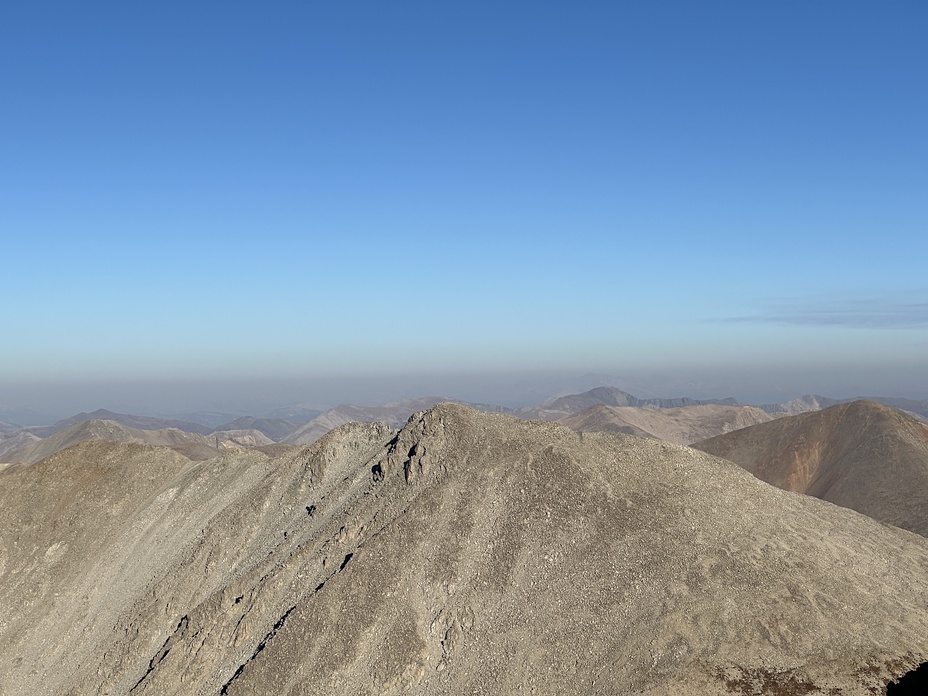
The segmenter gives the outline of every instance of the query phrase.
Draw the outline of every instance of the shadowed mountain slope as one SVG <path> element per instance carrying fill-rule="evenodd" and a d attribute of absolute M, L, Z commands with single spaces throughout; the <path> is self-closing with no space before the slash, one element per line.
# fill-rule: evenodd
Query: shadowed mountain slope
<path fill-rule="evenodd" d="M 857 511 L 874 518 L 928 536 L 928 427 L 909 416 L 880 403 L 869 401 L 857 401 L 830 407 L 821 411 L 789 416 L 696 443 L 693 447 L 737 463 L 759 478 L 781 488 L 808 494 Z"/>
<path fill-rule="evenodd" d="M 6 696 L 99 693 L 144 695 L 183 694 L 648 694 L 871 694 L 928 656 L 928 540 L 841 508 L 773 488 L 726 461 L 667 443 L 606 433 L 577 434 L 558 424 L 526 421 L 445 404 L 414 416 L 398 434 L 381 424 L 346 424 L 314 444 L 272 460 L 252 450 L 194 463 L 169 450 L 128 443 L 85 442 L 33 465 L 14 465 L 0 473 L 0 605 L 0 691 Z"/>
<path fill-rule="evenodd" d="M 742 428 L 772 420 L 773 416 L 758 408 L 747 406 L 735 406 L 712 404 L 686 406 L 678 408 L 665 408 L 617 407 L 600 404 L 560 421 L 572 429 L 581 432 L 618 432 L 655 438 L 683 445 Z"/>

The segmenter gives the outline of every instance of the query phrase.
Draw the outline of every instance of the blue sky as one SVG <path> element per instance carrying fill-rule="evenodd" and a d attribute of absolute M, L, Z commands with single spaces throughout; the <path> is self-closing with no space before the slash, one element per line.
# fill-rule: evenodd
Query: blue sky
<path fill-rule="evenodd" d="M 928 41 L 928 5 L 918 2 L 718 2 L 504 2 L 186 3 L 7 3 L 0 11 L 0 298 L 0 386 L 159 380 L 273 379 L 538 372 L 672 375 L 737 394 L 739 378 L 775 392 L 788 382 L 809 391 L 872 388 L 928 398 Z"/>

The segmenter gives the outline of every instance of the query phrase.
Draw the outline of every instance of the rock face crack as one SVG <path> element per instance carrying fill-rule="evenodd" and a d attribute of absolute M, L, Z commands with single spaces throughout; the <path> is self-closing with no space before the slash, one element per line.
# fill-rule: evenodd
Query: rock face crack
<path fill-rule="evenodd" d="M 270 630 L 259 643 L 250 658 L 240 665 L 232 676 L 221 688 L 219 694 L 226 695 L 230 686 L 241 674 L 247 665 L 251 662 L 264 650 L 268 643 L 276 634 L 285 623 L 290 614 L 294 611 L 296 605 L 289 608 L 277 621 Z"/>
<path fill-rule="evenodd" d="M 247 660 L 241 664 L 229 680 L 222 687 L 219 691 L 220 695 L 224 696 L 229 693 L 229 686 L 245 671 L 245 667 L 260 654 L 271 640 L 283 626 L 287 619 L 296 607 L 295 603 L 293 606 L 288 609 L 284 613 L 271 628 L 258 645 L 255 650 Z M 316 587 L 315 592 L 321 590 L 327 581 L 345 569 L 345 567 L 355 554 L 353 552 L 346 554 L 337 570 L 328 579 L 324 580 Z M 170 641 L 170 637 L 156 656 L 159 662 L 167 653 L 165 649 Z M 153 665 L 157 664 L 154 657 L 152 659 Z M 184 622 L 187 618 L 186 616 L 180 621 Z M 147 671 L 152 672 L 153 666 Z M 146 677 L 142 677 L 140 684 Z M 186 623 L 183 628 L 186 630 Z M 160 659 L 157 655 L 161 655 Z"/>
<path fill-rule="evenodd" d="M 337 571 L 336 571 L 331 575 L 316 586 L 314 593 L 318 593 L 324 587 L 325 583 L 333 577 L 344 569 L 352 558 L 354 554 L 353 552 L 345 555 Z"/>
<path fill-rule="evenodd" d="M 179 621 L 173 633 L 167 637 L 162 645 L 151 659 L 147 671 L 131 689 L 129 693 L 134 693 L 156 668 L 167 656 L 171 649 L 171 645 L 178 640 L 183 638 L 187 631 L 189 624 L 189 617 L 185 614 Z"/>

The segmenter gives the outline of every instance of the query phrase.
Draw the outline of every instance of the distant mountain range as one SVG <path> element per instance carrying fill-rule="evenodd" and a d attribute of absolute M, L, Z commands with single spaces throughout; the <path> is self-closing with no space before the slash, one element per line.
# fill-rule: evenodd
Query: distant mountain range
<path fill-rule="evenodd" d="M 794 414 L 821 410 L 839 404 L 863 400 L 878 402 L 909 413 L 923 422 L 928 422 L 928 400 L 917 400 L 889 397 L 864 396 L 842 399 L 834 399 L 818 395 L 809 394 L 780 404 L 771 404 L 760 406 L 764 410 L 771 413 Z"/>
<path fill-rule="evenodd" d="M 734 398 L 715 400 L 699 400 L 686 397 L 674 398 L 639 398 L 614 387 L 598 387 L 582 393 L 559 397 L 539 405 L 514 410 L 513 414 L 521 417 L 546 420 L 557 420 L 581 412 L 588 408 L 601 404 L 616 407 L 675 408 L 693 405 L 718 404 L 734 406 L 740 405 Z"/>
<path fill-rule="evenodd" d="M 756 407 L 721 404 L 704 404 L 665 408 L 626 406 L 612 406 L 604 404 L 598 404 L 578 413 L 558 421 L 579 432 L 619 432 L 664 440 L 678 444 L 685 445 L 717 435 L 772 420 L 775 416 Z"/>
<path fill-rule="evenodd" d="M 244 429 L 216 431 L 208 435 L 189 432 L 176 428 L 142 429 L 129 426 L 113 420 L 90 419 L 77 421 L 69 427 L 57 431 L 45 438 L 39 439 L 29 431 L 22 431 L 17 437 L 0 440 L 0 462 L 17 462 L 34 463 L 81 442 L 92 440 L 127 442 L 169 447 L 194 460 L 209 459 L 230 448 L 258 448 L 273 444 L 272 440 L 256 429 Z M 7 446 L 7 442 L 20 438 L 20 447 Z"/>
<path fill-rule="evenodd" d="M 299 405 L 294 405 L 273 409 L 269 411 L 256 414 L 251 414 L 205 411 L 200 411 L 175 415 L 174 418 L 199 424 L 207 428 L 211 431 L 225 429 L 229 423 L 245 418 L 251 418 L 262 421 L 284 421 L 296 424 L 303 424 L 321 413 L 321 409 L 315 409 Z M 161 414 L 160 418 L 168 418 Z"/>
<path fill-rule="evenodd" d="M 102 409 L 89 413 L 83 412 L 48 426 L 21 428 L 9 423 L 0 425 L 0 462 L 33 461 L 39 452 L 49 453 L 80 440 L 97 437 L 105 428 L 68 430 L 77 425 L 91 421 L 104 421 L 140 431 L 175 430 L 207 438 L 196 443 L 164 443 L 186 450 L 192 458 L 205 458 L 224 445 L 263 447 L 271 443 L 301 445 L 313 442 L 332 429 L 347 422 L 383 422 L 394 429 L 402 426 L 411 415 L 442 402 L 461 403 L 479 411 L 508 413 L 524 419 L 559 420 L 580 431 L 603 430 L 642 435 L 684 444 L 787 415 L 814 411 L 848 401 L 816 395 L 807 395 L 782 403 L 757 407 L 742 405 L 732 398 L 702 400 L 685 397 L 667 398 L 639 398 L 613 386 L 601 386 L 582 393 L 556 397 L 539 404 L 515 409 L 485 404 L 463 402 L 438 396 L 411 399 L 373 406 L 343 404 L 321 413 L 301 407 L 276 410 L 281 413 L 316 414 L 307 421 L 277 417 L 242 416 L 221 422 L 225 414 L 215 413 L 193 415 L 219 424 L 211 426 L 189 420 L 132 415 Z M 928 401 L 877 397 L 872 399 L 904 411 L 928 423 Z M 147 442 L 146 436 L 123 434 L 115 439 Z M 41 446 L 38 442 L 67 430 L 69 434 Z"/>
<path fill-rule="evenodd" d="M 189 421 L 157 418 L 127 414 L 117 413 L 104 409 L 99 409 L 90 413 L 82 412 L 49 426 L 29 427 L 29 431 L 41 437 L 47 437 L 77 424 L 92 420 L 102 420 L 111 421 L 134 428 L 145 430 L 172 428 L 192 433 L 209 434 L 212 430 L 204 426 Z"/>
<path fill-rule="evenodd" d="M 479 411 L 508 413 L 524 419 L 557 420 L 570 416 L 596 405 L 623 406 L 657 409 L 675 408 L 684 406 L 714 404 L 738 406 L 738 402 L 733 399 L 711 400 L 698 400 L 685 397 L 665 399 L 655 398 L 641 399 L 614 387 L 599 387 L 583 393 L 558 397 L 540 404 L 516 409 L 493 405 L 469 402 L 437 396 L 399 401 L 377 406 L 360 406 L 344 404 L 325 411 L 279 441 L 294 444 L 306 444 L 314 441 L 333 428 L 348 422 L 383 422 L 394 428 L 400 428 L 412 414 L 443 402 L 462 404 Z"/>
<path fill-rule="evenodd" d="M 263 419 L 243 417 L 214 428 L 184 420 L 168 419 L 117 413 L 104 409 L 100 409 L 91 413 L 82 412 L 52 425 L 0 431 L 0 463 L 21 462 L 34 462 L 72 445 L 85 440 L 107 440 L 144 443 L 172 447 L 194 459 L 205 459 L 215 456 L 226 447 L 264 447 L 280 440 L 300 425 L 279 419 Z"/>
<path fill-rule="evenodd" d="M 256 418 L 249 416 L 243 416 L 232 421 L 218 426 L 209 432 L 215 432 L 250 429 L 259 431 L 274 442 L 282 441 L 301 426 L 299 422 L 295 423 L 281 418 Z"/>
<path fill-rule="evenodd" d="M 18 451 L 37 442 L 42 441 L 39 437 L 25 430 L 18 430 L 0 434 L 0 463 L 7 461 L 7 455 Z"/>
<path fill-rule="evenodd" d="M 0 420 L 0 433 L 6 432 L 10 432 L 15 431 L 20 429 L 20 426 Z"/>

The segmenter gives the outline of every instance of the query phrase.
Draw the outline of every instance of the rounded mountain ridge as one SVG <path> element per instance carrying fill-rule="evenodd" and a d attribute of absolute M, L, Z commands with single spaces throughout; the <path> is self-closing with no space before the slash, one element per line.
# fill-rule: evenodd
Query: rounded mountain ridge
<path fill-rule="evenodd" d="M 695 448 L 731 460 L 761 479 L 781 488 L 808 494 L 860 512 L 874 518 L 928 536 L 928 426 L 901 412 L 878 402 L 859 400 L 812 412 L 789 416 L 722 435 L 694 444 Z"/>
<path fill-rule="evenodd" d="M 227 452 L 219 459 L 192 463 L 169 450 L 127 448 L 111 451 L 105 467 L 84 458 L 95 448 L 73 448 L 35 465 L 0 473 L 0 523 L 13 531 L 0 562 L 0 600 L 12 611 L 0 627 L 0 681 L 8 694 L 107 693 L 159 694 L 175 692 L 179 683 L 190 694 L 391 694 L 529 693 L 746 694 L 774 688 L 783 692 L 869 694 L 928 656 L 928 541 L 840 508 L 770 487 L 729 462 L 669 443 L 607 433 L 575 433 L 563 426 L 442 404 L 414 415 L 399 432 L 380 424 L 342 425 L 312 445 L 271 459 L 258 452 Z"/>

